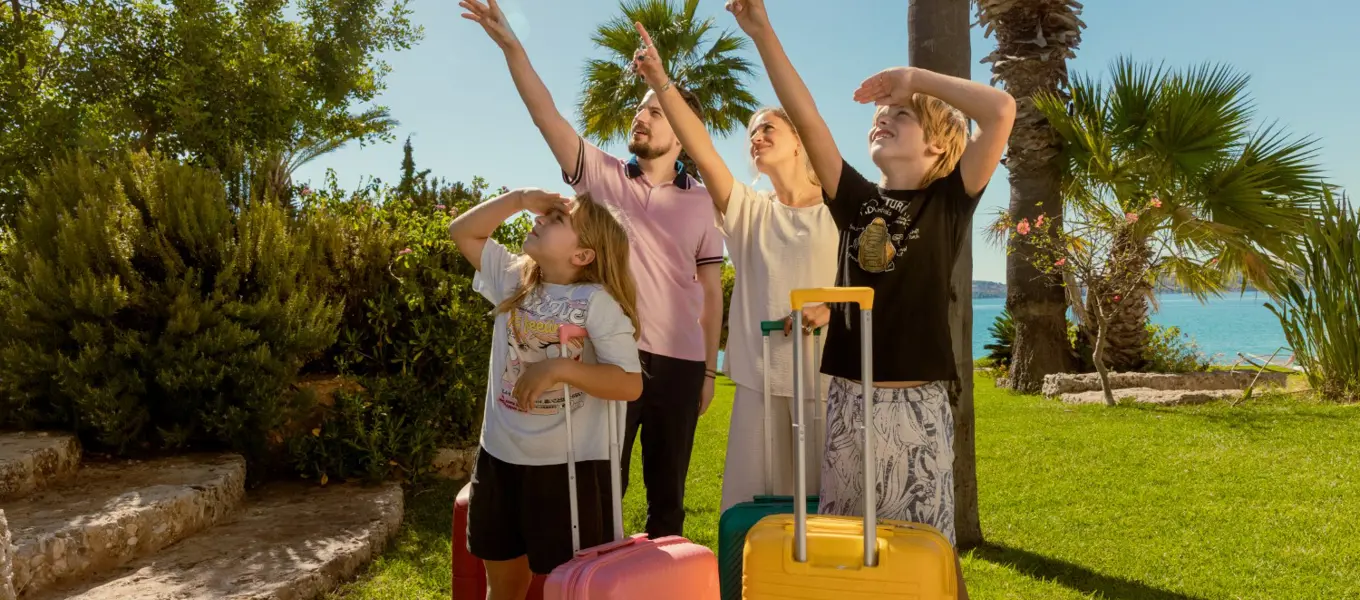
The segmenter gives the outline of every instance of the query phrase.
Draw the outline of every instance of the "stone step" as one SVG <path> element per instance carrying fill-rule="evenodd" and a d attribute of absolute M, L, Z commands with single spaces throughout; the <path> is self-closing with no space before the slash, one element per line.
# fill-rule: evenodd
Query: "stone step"
<path fill-rule="evenodd" d="M 1111 390 L 1116 402 L 1131 397 L 1134 402 L 1167 406 L 1202 404 L 1222 399 L 1240 398 L 1244 392 L 1240 390 L 1207 390 L 1197 391 L 1175 390 L 1164 390 L 1148 388 L 1123 388 Z M 1098 390 L 1061 394 L 1062 402 L 1076 404 L 1104 404 L 1103 392 Z"/>
<path fill-rule="evenodd" d="M 396 482 L 366 488 L 350 483 L 320 488 L 300 483 L 271 484 L 247 494 L 247 504 L 224 523 L 184 540 L 153 556 L 135 561 L 95 581 L 67 586 L 40 596 L 38 600 L 177 600 L 191 598 L 198 600 L 312 600 L 354 576 L 363 565 L 378 555 L 400 526 L 404 509 L 401 485 Z"/>
<path fill-rule="evenodd" d="M 244 494 L 245 462 L 238 454 L 202 454 L 152 460 L 87 463 L 77 476 L 5 507 L 13 538 L 14 588 L 22 598 L 72 578 L 91 576 L 160 550 L 217 522 L 237 508 Z"/>
<path fill-rule="evenodd" d="M 0 433 L 0 502 L 6 503 L 65 479 L 79 469 L 81 458 L 81 447 L 75 436 L 62 433 L 34 432 Z"/>

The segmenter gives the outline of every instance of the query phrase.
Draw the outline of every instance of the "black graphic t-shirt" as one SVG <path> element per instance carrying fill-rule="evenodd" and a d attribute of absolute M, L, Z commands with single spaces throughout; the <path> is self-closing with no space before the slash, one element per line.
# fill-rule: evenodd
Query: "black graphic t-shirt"
<path fill-rule="evenodd" d="M 948 321 L 951 274 L 982 192 L 971 198 L 965 191 L 959 169 L 919 190 L 888 190 L 869 181 L 844 161 L 836 199 L 824 198 L 840 231 L 837 286 L 863 286 L 875 289 L 873 312 L 873 376 L 875 382 L 948 381 L 957 377 Z M 862 379 L 860 315 L 856 304 L 833 304 L 821 371 L 828 375 L 856 381 Z"/>

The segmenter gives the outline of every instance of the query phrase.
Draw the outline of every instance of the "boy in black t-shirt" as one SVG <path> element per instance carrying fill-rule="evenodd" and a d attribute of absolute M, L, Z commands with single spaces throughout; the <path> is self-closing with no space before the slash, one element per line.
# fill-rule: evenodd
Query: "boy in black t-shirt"
<path fill-rule="evenodd" d="M 947 316 L 950 276 L 979 200 L 1004 151 L 1015 116 L 1015 101 L 1008 93 L 983 84 L 909 67 L 886 69 L 865 80 L 853 96 L 857 102 L 877 104 L 868 138 L 870 155 L 880 172 L 876 185 L 844 161 L 807 88 L 790 63 L 770 25 L 763 0 L 729 0 L 728 9 L 757 46 L 777 96 L 799 132 L 824 191 L 825 200 L 841 232 L 837 286 L 868 286 L 875 289 L 873 356 L 875 395 L 871 426 L 879 437 L 875 442 L 879 517 L 933 525 L 954 542 L 952 418 L 945 385 L 966 373 L 956 373 Z M 821 372 L 831 375 L 819 511 L 828 514 L 863 514 L 862 413 L 860 318 L 854 305 L 812 306 L 802 314 L 805 328 L 830 324 Z M 964 114 L 976 121 L 980 132 L 969 142 Z"/>

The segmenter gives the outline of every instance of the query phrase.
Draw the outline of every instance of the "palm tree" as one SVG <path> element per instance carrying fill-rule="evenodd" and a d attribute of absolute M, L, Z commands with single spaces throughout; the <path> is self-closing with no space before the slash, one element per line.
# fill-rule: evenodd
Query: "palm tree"
<path fill-rule="evenodd" d="M 997 49 L 981 61 L 992 64 L 994 80 L 1000 80 L 1017 102 L 1017 113 L 1005 162 L 1011 190 L 1010 213 L 1017 218 L 1033 218 L 1041 211 L 1061 215 L 1057 160 L 1059 140 L 1034 104 L 1034 95 L 1043 92 L 1059 94 L 1067 81 L 1067 59 L 1074 57 L 1085 25 L 1079 17 L 1081 5 L 1077 0 L 976 0 L 979 22 L 987 36 L 996 35 Z M 1035 250 L 1030 238 L 1013 235 L 1007 261 L 1007 308 L 1015 318 L 1016 337 L 1010 375 L 1012 388 L 1037 393 L 1045 375 L 1071 370 L 1074 365 L 1066 330 L 1066 304 L 1060 279 L 1036 269 L 1031 258 Z"/>
<path fill-rule="evenodd" d="M 598 144 L 625 139 L 638 103 L 647 90 L 646 83 L 631 71 L 632 57 L 641 43 L 633 23 L 641 22 L 654 41 L 669 75 L 676 84 L 693 93 L 702 107 L 702 119 L 714 135 L 725 135 L 742 130 L 759 103 L 743 81 L 754 73 L 754 65 L 736 53 L 747 47 L 747 39 L 729 30 L 718 32 L 717 38 L 705 49 L 705 40 L 716 28 L 714 18 L 696 19 L 698 0 L 685 0 L 683 7 L 676 8 L 669 0 L 627 0 L 620 4 L 622 13 L 597 28 L 591 40 L 609 54 L 605 59 L 589 59 L 586 64 L 582 95 L 577 107 L 583 136 Z M 697 168 L 689 172 L 697 177 Z"/>
<path fill-rule="evenodd" d="M 1290 139 L 1273 126 L 1250 128 L 1253 110 L 1245 91 L 1249 78 L 1225 66 L 1203 65 L 1174 73 L 1121 58 L 1112 65 L 1110 87 L 1087 77 L 1074 77 L 1070 102 L 1057 94 L 1042 93 L 1034 103 L 1064 142 L 1059 164 L 1067 210 L 1087 221 L 1137 221 L 1137 226 L 1122 229 L 1115 255 L 1126 257 L 1105 269 L 1116 280 L 1126 274 L 1147 272 L 1140 289 L 1111 318 L 1106 351 L 1111 368 L 1126 370 L 1140 366 L 1147 337 L 1148 304 L 1157 282 L 1170 279 L 1201 300 L 1222 293 L 1235 280 L 1271 292 L 1299 246 L 1298 236 L 1316 216 L 1323 189 L 1320 167 L 1313 161 L 1318 148 L 1311 139 Z M 1173 258 L 1148 264 L 1157 247 L 1171 249 Z M 1096 291 L 1101 282 L 1087 283 Z"/>
<path fill-rule="evenodd" d="M 951 334 L 960 386 L 951 392 L 951 408 L 955 416 L 954 463 L 956 545 L 962 550 L 978 546 L 983 542 L 978 510 L 973 393 L 972 327 L 973 317 L 971 291 L 972 269 L 971 233 L 965 240 L 951 279 L 953 291 L 949 314 Z M 970 0 L 910 0 L 908 13 L 909 63 L 914 66 L 957 77 L 970 78 L 971 54 L 969 15 Z"/>

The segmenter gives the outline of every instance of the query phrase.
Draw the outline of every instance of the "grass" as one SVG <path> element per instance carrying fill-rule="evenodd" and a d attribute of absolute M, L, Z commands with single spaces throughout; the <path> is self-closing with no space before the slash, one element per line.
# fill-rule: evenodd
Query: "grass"
<path fill-rule="evenodd" d="M 963 564 L 971 598 L 1045 600 L 1093 598 L 1143 600 L 1360 598 L 1360 491 L 1360 407 L 1327 405 L 1274 396 L 1258 397 L 1235 408 L 1219 403 L 1194 407 L 1078 406 L 996 390 L 987 378 L 978 376 L 976 399 L 980 512 L 987 544 L 964 555 Z M 409 492 L 406 522 L 393 547 L 373 564 L 362 578 L 332 597 L 350 600 L 449 598 L 450 507 L 459 484 L 442 483 Z M 724 381 L 708 414 L 701 419 L 688 485 L 686 528 L 691 540 L 714 546 L 732 386 Z M 627 531 L 641 531 L 645 509 L 641 485 L 634 485 L 625 500 Z M 642 482 L 635 459 L 632 481 Z"/>

